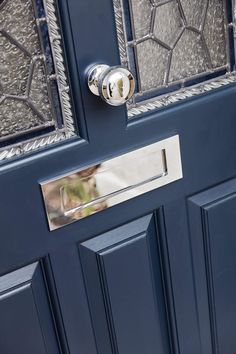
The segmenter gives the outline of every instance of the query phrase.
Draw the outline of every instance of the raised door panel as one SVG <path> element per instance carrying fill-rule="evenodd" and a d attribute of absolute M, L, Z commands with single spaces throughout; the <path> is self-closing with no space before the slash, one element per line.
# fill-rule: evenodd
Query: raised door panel
<path fill-rule="evenodd" d="M 17 354 L 22 353 L 27 354 L 31 353 L 38 354 L 59 354 L 60 352 L 54 327 L 53 318 L 50 310 L 49 301 L 47 294 L 46 285 L 43 276 L 42 269 L 39 262 L 37 262 L 0 277 L 0 343 L 1 353 L 8 354 Z"/>
<path fill-rule="evenodd" d="M 165 280 L 162 274 L 162 261 L 160 251 L 159 237 L 156 226 L 154 215 L 149 215 L 82 243 L 79 247 L 94 327 L 99 353 L 143 354 L 143 353 L 154 354 L 158 353 L 163 354 L 170 353 L 171 341 L 171 336 L 168 325 L 168 312 L 166 308 L 166 298 Z"/>
<path fill-rule="evenodd" d="M 198 195 L 189 200 L 189 211 L 191 231 L 191 239 L 193 252 L 194 268 L 196 284 L 196 297 L 200 321 L 199 326 L 202 334 L 202 338 L 206 345 L 208 341 L 208 351 L 205 345 L 204 353 L 233 354 L 236 352 L 235 324 L 236 316 L 236 239 L 235 235 L 236 225 L 236 180 L 233 180 Z"/>

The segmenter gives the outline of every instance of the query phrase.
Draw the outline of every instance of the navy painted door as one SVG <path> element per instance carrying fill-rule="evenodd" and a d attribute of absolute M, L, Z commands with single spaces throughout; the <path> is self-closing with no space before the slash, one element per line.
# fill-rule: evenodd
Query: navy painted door
<path fill-rule="evenodd" d="M 128 120 L 126 107 L 111 107 L 89 92 L 86 79 L 88 68 L 97 63 L 106 63 L 111 66 L 119 65 L 120 59 L 113 4 L 112 0 L 59 0 L 58 4 L 71 90 L 74 114 L 79 130 L 79 136 L 3 162 L 0 167 L 0 349 L 1 354 L 61 353 L 85 354 L 236 354 L 236 338 L 234 334 L 236 315 L 236 243 L 235 239 L 236 147 L 236 88 L 233 79 L 222 85 L 215 84 L 215 89 L 202 90 L 201 94 L 155 109 L 148 110 Z M 179 134 L 183 173 L 182 179 L 53 231 L 49 230 L 40 186 L 41 182 L 68 173 L 172 136 Z M 213 0 L 213 8 L 220 2 Z"/>

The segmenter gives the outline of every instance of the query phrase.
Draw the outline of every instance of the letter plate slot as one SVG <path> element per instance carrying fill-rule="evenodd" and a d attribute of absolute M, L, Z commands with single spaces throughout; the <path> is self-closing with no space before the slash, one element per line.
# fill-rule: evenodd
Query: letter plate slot
<path fill-rule="evenodd" d="M 69 174 L 41 183 L 41 186 L 50 229 L 51 231 L 118 204 L 168 184 L 182 178 L 182 168 L 179 141 L 179 136 L 177 135 L 172 137 L 136 150 L 127 153 L 77 171 L 74 171 Z"/>

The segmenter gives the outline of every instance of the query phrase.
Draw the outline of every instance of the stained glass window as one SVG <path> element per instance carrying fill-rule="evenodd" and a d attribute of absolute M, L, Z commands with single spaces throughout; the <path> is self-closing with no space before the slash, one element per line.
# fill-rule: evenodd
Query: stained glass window
<path fill-rule="evenodd" d="M 235 68 L 234 42 L 233 5 L 231 0 L 113 0 L 115 11 L 121 58 L 123 64 L 128 66 L 135 75 L 137 83 L 136 92 L 133 101 L 128 104 L 130 108 L 138 106 L 148 100 L 212 79 L 226 75 L 233 72 Z"/>
<path fill-rule="evenodd" d="M 43 1 L 39 0 L 0 0 L 0 160 L 9 157 L 23 153 L 31 150 L 75 135 L 75 129 L 71 109 L 68 82 L 64 62 L 61 34 L 57 19 L 57 11 L 52 0 Z"/>

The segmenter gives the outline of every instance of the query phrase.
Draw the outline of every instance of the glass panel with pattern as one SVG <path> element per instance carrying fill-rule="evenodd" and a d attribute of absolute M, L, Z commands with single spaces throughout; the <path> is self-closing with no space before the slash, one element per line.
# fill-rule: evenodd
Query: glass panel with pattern
<path fill-rule="evenodd" d="M 68 138 L 76 134 L 70 103 L 69 92 L 61 42 L 60 30 L 57 23 L 57 13 L 53 0 L 0 0 L 0 160 L 24 153 L 31 150 Z"/>
<path fill-rule="evenodd" d="M 129 104 L 129 117 L 151 109 L 161 107 L 178 100 L 189 96 L 191 92 L 197 94 L 204 90 L 203 84 L 195 91 L 189 87 L 213 79 L 217 81 L 212 87 L 236 80 L 233 74 L 235 67 L 233 9 L 234 5 L 231 0 L 113 0 L 115 12 L 121 59 L 123 65 L 127 65 L 136 77 L 137 82 L 136 93 L 133 100 Z"/>

